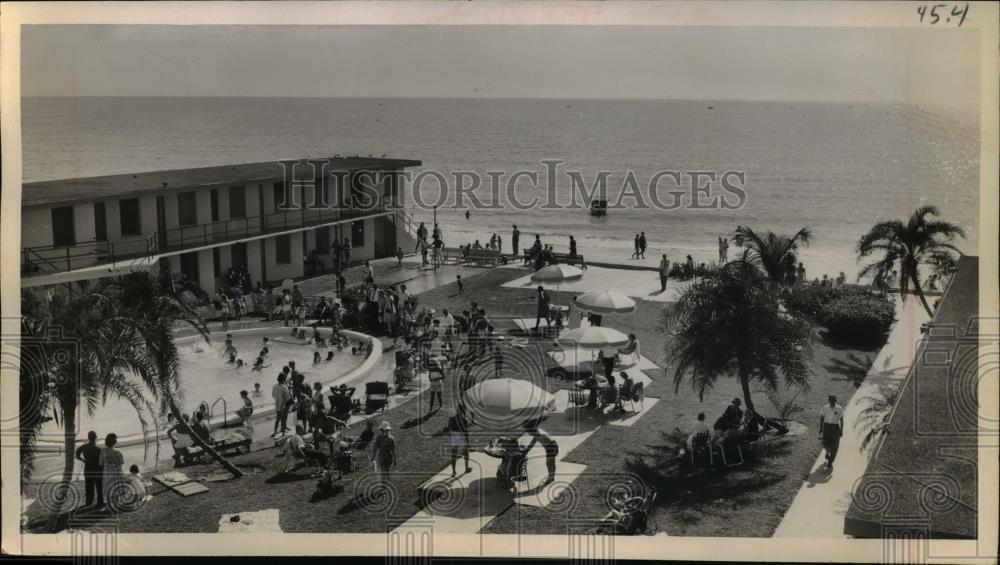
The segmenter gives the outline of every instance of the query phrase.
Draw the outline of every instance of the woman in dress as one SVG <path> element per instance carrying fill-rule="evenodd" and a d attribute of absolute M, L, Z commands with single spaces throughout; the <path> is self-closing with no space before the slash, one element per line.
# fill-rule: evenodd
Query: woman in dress
<path fill-rule="evenodd" d="M 113 447 L 117 444 L 117 434 L 110 433 L 106 436 L 105 445 L 99 456 L 99 461 L 102 468 L 102 484 L 104 491 L 104 498 L 110 510 L 117 512 L 120 500 L 117 498 L 125 492 L 123 486 L 125 479 L 122 470 L 124 459 L 122 453 Z"/>

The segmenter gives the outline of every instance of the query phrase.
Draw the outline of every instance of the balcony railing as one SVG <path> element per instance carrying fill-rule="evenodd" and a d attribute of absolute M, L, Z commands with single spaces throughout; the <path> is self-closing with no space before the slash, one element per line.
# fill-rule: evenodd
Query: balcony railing
<path fill-rule="evenodd" d="M 361 209 L 323 208 L 304 208 L 297 210 L 281 211 L 263 215 L 168 229 L 153 234 L 148 237 L 111 242 L 86 242 L 68 246 L 37 246 L 22 249 L 22 277 L 70 271 L 74 269 L 126 260 L 241 240 L 252 237 L 335 223 L 352 222 L 394 210 L 390 202 L 379 206 Z"/>

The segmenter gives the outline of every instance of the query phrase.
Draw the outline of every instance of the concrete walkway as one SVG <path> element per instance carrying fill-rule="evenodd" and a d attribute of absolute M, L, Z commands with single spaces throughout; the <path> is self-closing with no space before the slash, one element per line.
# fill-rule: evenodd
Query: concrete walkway
<path fill-rule="evenodd" d="M 682 291 L 691 281 L 668 280 L 666 291 L 661 291 L 658 273 L 654 271 L 640 271 L 591 266 L 585 272 L 582 278 L 576 281 L 556 285 L 552 283 L 545 283 L 541 285 L 551 292 L 558 292 L 560 297 L 553 295 L 553 299 L 558 303 L 564 304 L 571 295 L 594 289 L 604 289 L 613 290 L 631 297 L 656 302 L 676 302 Z M 503 284 L 502 287 L 515 288 L 536 288 L 540 283 L 532 282 L 530 271 L 526 275 Z"/>
<path fill-rule="evenodd" d="M 867 405 L 866 397 L 877 397 L 884 387 L 898 387 L 906 376 L 917 352 L 921 325 L 930 319 L 916 297 L 910 296 L 903 304 L 897 295 L 896 312 L 897 322 L 891 331 L 887 342 L 874 361 L 865 379 L 848 403 L 844 406 L 844 429 L 833 471 L 826 471 L 824 452 L 819 455 L 803 485 L 775 532 L 773 537 L 810 538 L 846 538 L 843 533 L 845 516 L 850 506 L 855 485 L 867 468 L 870 452 L 859 450 L 865 430 L 856 428 L 859 414 Z M 809 407 L 818 425 L 820 407 Z"/>

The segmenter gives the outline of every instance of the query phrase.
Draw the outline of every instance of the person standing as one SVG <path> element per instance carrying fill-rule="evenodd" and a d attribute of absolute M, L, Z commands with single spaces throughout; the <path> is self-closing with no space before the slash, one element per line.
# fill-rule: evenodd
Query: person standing
<path fill-rule="evenodd" d="M 670 263 L 667 258 L 666 254 L 663 254 L 659 266 L 658 270 L 661 287 L 661 292 L 665 292 L 668 280 L 669 273 L 670 267 Z"/>
<path fill-rule="evenodd" d="M 575 258 L 577 255 L 577 243 L 573 235 L 569 235 L 569 254 L 570 258 Z"/>
<path fill-rule="evenodd" d="M 275 403 L 276 419 L 275 418 L 274 430 L 270 437 L 274 437 L 288 432 L 287 421 L 289 406 L 291 399 L 290 391 L 285 383 L 287 377 L 284 372 L 278 375 L 276 384 L 272 387 L 272 397 Z"/>
<path fill-rule="evenodd" d="M 342 296 L 346 288 L 346 279 L 342 272 L 338 271 L 336 275 L 336 279 L 337 289 L 338 296 Z"/>
<path fill-rule="evenodd" d="M 647 242 L 645 232 L 641 232 L 639 239 L 639 258 L 644 259 L 645 257 L 645 252 L 647 248 Z"/>
<path fill-rule="evenodd" d="M 432 232 L 431 238 L 435 240 L 442 239 L 443 237 L 442 231 L 440 227 L 439 228 L 439 224 L 435 223 L 434 228 Z"/>
<path fill-rule="evenodd" d="M 374 464 L 377 480 L 383 484 L 388 482 L 390 469 L 396 462 L 396 445 L 394 437 L 391 434 L 391 424 L 387 421 L 383 421 L 379 428 L 379 432 L 374 441 L 372 449 L 372 460 Z"/>
<path fill-rule="evenodd" d="M 519 242 L 520 232 L 517 225 L 512 225 L 512 244 L 513 254 L 517 255 L 519 251 Z"/>
<path fill-rule="evenodd" d="M 104 501 L 113 512 L 117 512 L 119 502 L 116 497 L 123 493 L 123 489 L 118 485 L 125 481 L 122 469 L 124 459 L 122 453 L 114 448 L 117 443 L 117 434 L 109 433 L 105 440 L 105 447 L 100 451 L 99 460 L 99 465 L 102 469 L 102 487 L 104 491 Z"/>
<path fill-rule="evenodd" d="M 640 251 L 640 243 L 639 234 L 636 234 L 634 238 L 634 250 L 631 256 L 632 259 L 638 259 Z"/>
<path fill-rule="evenodd" d="M 532 435 L 532 439 L 525 449 L 525 453 L 529 452 L 536 442 L 540 444 L 545 451 L 546 461 L 546 465 L 548 474 L 545 480 L 541 484 L 542 487 L 554 481 L 554 477 L 556 468 L 556 459 L 559 451 L 557 442 L 546 432 L 538 427 L 537 421 L 530 425 L 528 432 Z"/>
<path fill-rule="evenodd" d="M 420 247 L 422 242 L 426 241 L 427 235 L 427 229 L 425 226 L 424 222 L 421 222 L 416 232 L 417 240 L 414 252 L 418 251 Z"/>
<path fill-rule="evenodd" d="M 828 395 L 828 404 L 822 407 L 820 417 L 820 430 L 819 435 L 822 441 L 822 445 L 826 452 L 826 469 L 832 470 L 834 461 L 838 451 L 840 439 L 843 433 L 843 408 L 837 404 L 837 397 L 834 395 Z"/>
<path fill-rule="evenodd" d="M 349 266 L 350 262 L 351 249 L 352 247 L 351 240 L 345 237 L 343 244 L 343 264 Z"/>
<path fill-rule="evenodd" d="M 85 493 L 85 507 L 93 506 L 96 493 L 96 506 L 99 508 L 104 506 L 104 494 L 102 486 L 102 479 L 103 469 L 100 462 L 101 448 L 96 445 L 97 435 L 95 431 L 88 431 L 88 442 L 78 447 L 75 453 L 75 458 L 84 463 Z"/>
<path fill-rule="evenodd" d="M 727 237 L 721 237 L 721 247 L 720 254 L 721 252 L 720 262 L 724 263 L 728 262 L 728 251 L 729 243 Z"/>
<path fill-rule="evenodd" d="M 456 476 L 456 463 L 459 457 L 464 457 L 466 475 L 472 471 L 469 461 L 469 435 L 465 419 L 460 414 L 459 410 L 454 415 L 449 418 L 448 425 L 451 447 L 451 459 L 452 477 Z"/>
<path fill-rule="evenodd" d="M 543 286 L 539 285 L 537 288 L 537 293 L 538 295 L 537 300 L 536 323 L 534 329 L 537 330 L 541 319 L 545 319 L 548 322 L 550 315 L 550 299 Z"/>
<path fill-rule="evenodd" d="M 799 284 L 804 284 L 807 282 L 806 275 L 806 269 L 801 261 L 798 265 L 796 273 L 796 279 Z"/>

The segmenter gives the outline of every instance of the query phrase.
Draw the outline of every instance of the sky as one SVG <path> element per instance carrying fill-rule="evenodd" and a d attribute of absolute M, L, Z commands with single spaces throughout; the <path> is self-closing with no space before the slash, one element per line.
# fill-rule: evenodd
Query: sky
<path fill-rule="evenodd" d="M 387 26 L 256 26 L 36 25 L 22 27 L 22 94 L 26 96 L 238 96 L 588 98 L 888 101 L 917 104 L 978 107 L 978 33 L 971 29 L 915 28 L 908 29 L 707 27 Z"/>

